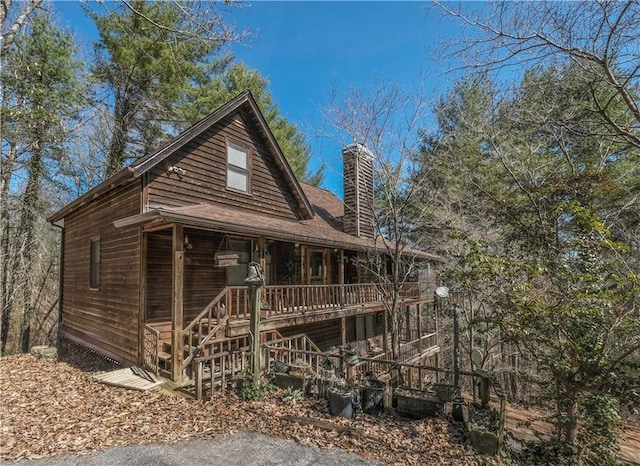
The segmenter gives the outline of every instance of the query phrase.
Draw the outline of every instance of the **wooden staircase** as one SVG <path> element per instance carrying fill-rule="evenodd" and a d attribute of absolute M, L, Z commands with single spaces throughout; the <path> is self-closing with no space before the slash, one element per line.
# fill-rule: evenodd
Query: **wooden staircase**
<path fill-rule="evenodd" d="M 220 292 L 182 331 L 182 362 L 180 371 L 184 384 L 190 383 L 192 379 L 192 365 L 195 358 L 202 358 L 223 353 L 244 352 L 248 351 L 251 341 L 249 320 L 241 318 L 230 319 L 224 304 L 230 295 L 228 286 Z M 173 350 L 171 342 L 164 341 L 158 351 L 158 364 L 160 373 L 165 376 L 171 377 L 173 366 Z M 263 340 L 272 340 L 281 338 L 280 334 L 274 329 L 262 335 Z"/>

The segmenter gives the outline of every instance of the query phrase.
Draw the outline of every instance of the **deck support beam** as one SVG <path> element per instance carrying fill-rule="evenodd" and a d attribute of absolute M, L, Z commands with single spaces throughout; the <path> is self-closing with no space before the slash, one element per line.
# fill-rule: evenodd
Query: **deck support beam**
<path fill-rule="evenodd" d="M 173 381 L 181 382 L 182 376 L 182 364 L 184 355 L 183 348 L 183 292 L 184 282 L 183 278 L 184 272 L 184 235 L 183 226 L 177 224 L 173 226 L 172 245 L 173 254 L 172 271 L 172 336 L 171 369 L 171 377 Z"/>

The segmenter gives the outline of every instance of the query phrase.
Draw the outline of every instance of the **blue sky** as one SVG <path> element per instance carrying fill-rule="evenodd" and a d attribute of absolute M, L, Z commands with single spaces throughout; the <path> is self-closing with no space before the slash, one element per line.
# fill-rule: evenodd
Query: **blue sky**
<path fill-rule="evenodd" d="M 329 165 L 323 186 L 341 195 L 342 191 L 340 146 L 321 136 L 329 130 L 321 112 L 327 104 L 329 90 L 334 87 L 343 92 L 354 86 L 366 86 L 376 76 L 385 81 L 409 87 L 417 83 L 424 73 L 427 77 L 427 87 L 438 95 L 452 85 L 453 75 L 445 73 L 450 65 L 436 59 L 435 52 L 442 42 L 450 40 L 459 32 L 452 22 L 444 22 L 441 16 L 425 2 L 362 2 L 254 1 L 246 3 L 241 9 L 232 9 L 228 19 L 240 29 L 250 29 L 254 35 L 248 42 L 231 46 L 237 58 L 270 79 L 270 89 L 283 114 L 306 134 L 313 153 L 311 167 L 317 167 L 323 162 Z M 87 47 L 95 36 L 91 21 L 85 18 L 78 2 L 57 1 L 54 6 L 61 16 L 61 24 L 69 26 Z"/>

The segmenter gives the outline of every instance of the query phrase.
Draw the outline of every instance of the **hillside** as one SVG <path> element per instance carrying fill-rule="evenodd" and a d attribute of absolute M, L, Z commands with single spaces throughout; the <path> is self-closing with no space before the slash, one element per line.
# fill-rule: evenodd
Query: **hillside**
<path fill-rule="evenodd" d="M 479 457 L 461 443 L 446 421 L 440 419 L 410 420 L 389 416 L 358 415 L 355 420 L 332 418 L 327 414 L 324 401 L 306 400 L 291 406 L 283 403 L 276 394 L 261 402 L 243 402 L 234 395 L 211 402 L 200 402 L 159 391 L 141 393 L 103 385 L 91 380 L 91 375 L 67 364 L 26 355 L 0 358 L 0 420 L 0 457 L 9 460 L 90 453 L 118 445 L 135 445 L 147 443 L 167 444 L 198 438 L 216 438 L 242 430 L 249 430 L 322 448 L 338 448 L 387 463 L 412 465 L 429 464 L 467 465 L 498 464 L 495 459 Z M 283 420 L 284 415 L 318 419 L 338 425 L 353 427 L 362 435 L 352 436 Z"/>

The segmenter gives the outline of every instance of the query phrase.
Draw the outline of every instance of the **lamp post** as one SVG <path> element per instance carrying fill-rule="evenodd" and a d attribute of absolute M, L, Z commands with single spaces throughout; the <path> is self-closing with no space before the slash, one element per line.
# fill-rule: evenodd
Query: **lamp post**
<path fill-rule="evenodd" d="M 464 422 L 464 416 L 462 408 L 460 377 L 460 359 L 459 336 L 458 306 L 461 296 L 460 290 L 451 290 L 445 286 L 436 288 L 436 295 L 441 299 L 450 301 L 453 309 L 453 344 L 454 348 L 453 373 L 453 384 L 455 389 L 455 393 L 452 405 L 452 417 L 457 422 Z"/>
<path fill-rule="evenodd" d="M 260 366 L 260 301 L 259 288 L 263 285 L 264 281 L 260 264 L 256 262 L 251 262 L 248 267 L 248 274 L 244 281 L 249 286 L 249 292 L 251 311 L 250 330 L 252 337 L 252 367 L 253 379 L 257 382 L 259 376 Z"/>

